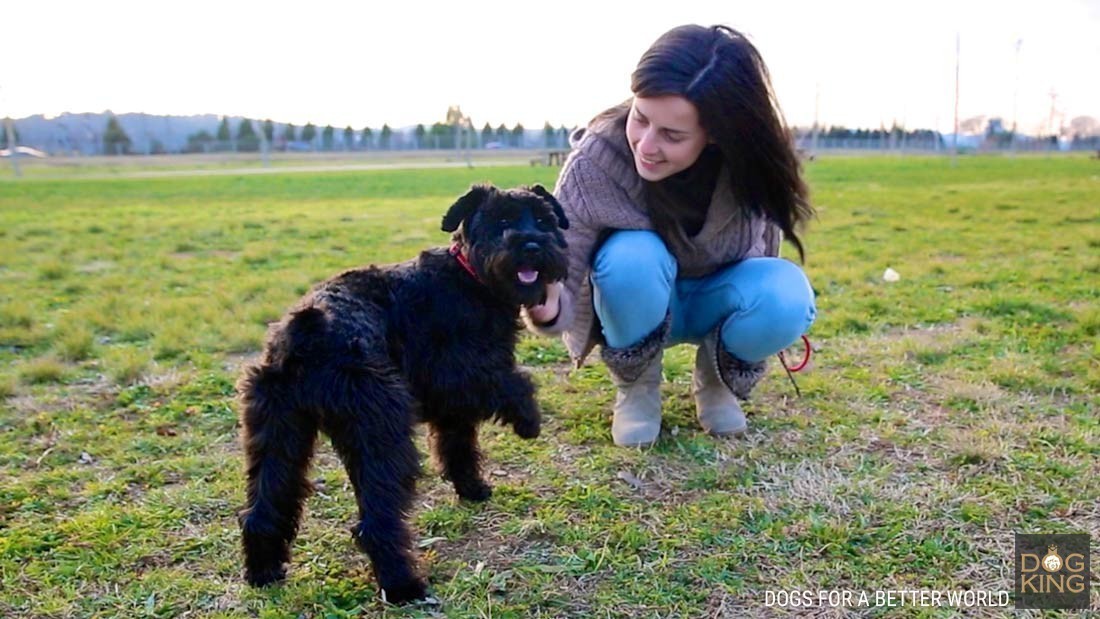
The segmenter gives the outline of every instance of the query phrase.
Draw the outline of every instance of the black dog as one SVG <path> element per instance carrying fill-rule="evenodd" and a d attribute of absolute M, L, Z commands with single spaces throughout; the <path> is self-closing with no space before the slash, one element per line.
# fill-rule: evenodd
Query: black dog
<path fill-rule="evenodd" d="M 559 229 L 569 227 L 560 205 L 542 186 L 502 191 L 490 186 L 475 186 L 449 209 L 442 221 L 442 230 L 454 233 L 452 249 L 426 250 L 415 260 L 392 266 L 349 270 L 319 285 L 270 330 L 262 362 L 246 369 L 239 383 L 243 443 L 247 458 L 247 504 L 240 514 L 247 581 L 256 586 L 282 580 L 304 501 L 312 487 L 306 475 L 318 429 L 330 437 L 354 488 L 361 520 L 351 529 L 358 544 L 369 556 L 386 599 L 399 603 L 426 596 L 426 581 L 416 573 L 405 516 L 413 496 L 420 461 L 413 441 L 415 421 L 427 421 L 434 455 L 459 496 L 476 502 L 488 499 L 492 489 L 481 479 L 477 425 L 490 417 L 510 426 L 523 439 L 539 435 L 540 417 L 531 380 L 516 369 L 514 358 L 519 308 L 544 302 L 547 283 L 566 277 L 565 241 Z"/>

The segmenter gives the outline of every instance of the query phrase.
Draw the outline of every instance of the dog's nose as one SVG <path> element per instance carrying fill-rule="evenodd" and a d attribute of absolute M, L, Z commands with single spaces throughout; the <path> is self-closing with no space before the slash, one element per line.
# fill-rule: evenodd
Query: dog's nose
<path fill-rule="evenodd" d="M 522 253 L 529 255 L 533 255 L 539 253 L 540 247 L 537 243 L 529 241 L 522 246 Z"/>

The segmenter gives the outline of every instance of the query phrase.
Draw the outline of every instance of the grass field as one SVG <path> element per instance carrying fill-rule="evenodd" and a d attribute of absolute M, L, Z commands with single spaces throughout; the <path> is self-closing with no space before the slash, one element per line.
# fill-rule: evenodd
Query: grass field
<path fill-rule="evenodd" d="M 543 438 L 528 443 L 493 425 L 482 431 L 495 495 L 485 504 L 460 503 L 427 464 L 413 516 L 423 563 L 441 605 L 395 608 L 381 603 L 368 565 L 347 534 L 356 512 L 345 474 L 325 442 L 311 474 L 315 481 L 286 586 L 256 591 L 242 585 L 235 512 L 244 499 L 233 392 L 238 367 L 258 352 L 266 326 L 314 283 L 348 266 L 405 259 L 421 248 L 448 242 L 438 225 L 443 209 L 472 182 L 553 184 L 556 169 L 527 167 L 227 176 L 129 180 L 29 179 L 0 185 L 0 617 L 729 617 L 783 614 L 764 603 L 767 590 L 1012 590 L 1013 533 L 1100 532 L 1100 163 L 1083 158 L 961 158 L 955 168 L 942 158 L 819 159 L 807 168 L 820 215 L 807 236 L 807 271 L 819 294 L 815 368 L 799 377 L 799 398 L 775 365 L 750 404 L 750 433 L 742 440 L 717 440 L 698 430 L 689 391 L 693 350 L 680 346 L 666 355 L 664 432 L 658 445 L 645 451 L 615 448 L 609 437 L 611 387 L 602 364 L 571 370 L 559 341 L 525 337 L 517 354 L 538 380 L 545 415 Z M 1003 616 L 1009 610 L 905 607 L 853 609 L 872 616 Z M 901 273 L 900 282 L 882 281 L 887 266 Z M 1092 607 L 1100 607 L 1095 575 Z"/>

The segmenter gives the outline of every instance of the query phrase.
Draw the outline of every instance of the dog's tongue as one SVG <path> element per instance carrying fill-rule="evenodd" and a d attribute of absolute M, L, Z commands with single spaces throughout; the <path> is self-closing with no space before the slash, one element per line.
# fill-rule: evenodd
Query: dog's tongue
<path fill-rule="evenodd" d="M 517 277 L 520 282 L 524 284 L 531 284 L 536 282 L 539 272 L 536 270 L 525 268 L 517 271 Z"/>

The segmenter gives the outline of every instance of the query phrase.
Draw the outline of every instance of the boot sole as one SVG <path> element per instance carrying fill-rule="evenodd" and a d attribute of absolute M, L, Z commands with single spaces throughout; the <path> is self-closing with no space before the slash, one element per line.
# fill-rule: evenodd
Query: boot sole
<path fill-rule="evenodd" d="M 737 437 L 741 437 L 745 435 L 747 431 L 747 425 L 740 428 L 729 430 L 721 431 L 707 430 L 707 433 L 712 436 L 722 438 Z"/>
<path fill-rule="evenodd" d="M 630 448 L 640 448 L 651 447 L 656 444 L 656 440 L 648 442 L 628 443 L 624 443 L 614 442 L 615 446 Z"/>

